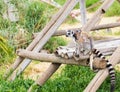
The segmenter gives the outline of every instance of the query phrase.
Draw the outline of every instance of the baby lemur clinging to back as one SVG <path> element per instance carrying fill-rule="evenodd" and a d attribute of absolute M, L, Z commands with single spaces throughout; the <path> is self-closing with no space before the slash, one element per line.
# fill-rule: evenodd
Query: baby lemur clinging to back
<path fill-rule="evenodd" d="M 110 92 L 114 92 L 115 88 L 115 73 L 114 69 L 112 65 L 109 61 L 110 60 L 105 59 L 105 56 L 101 53 L 100 52 L 100 51 L 94 48 L 93 47 L 93 41 L 91 37 L 89 36 L 87 32 L 84 32 L 80 30 L 72 31 L 73 30 L 68 30 L 66 34 L 67 37 L 72 37 L 76 45 L 76 56 L 77 54 L 80 58 L 81 53 L 85 54 L 89 54 L 91 58 L 92 55 L 93 62 L 95 60 L 99 60 L 100 62 L 104 62 L 105 60 L 106 64 L 106 67 L 108 70 L 111 81 L 111 85 Z M 100 59 L 97 59 L 98 58 Z"/>

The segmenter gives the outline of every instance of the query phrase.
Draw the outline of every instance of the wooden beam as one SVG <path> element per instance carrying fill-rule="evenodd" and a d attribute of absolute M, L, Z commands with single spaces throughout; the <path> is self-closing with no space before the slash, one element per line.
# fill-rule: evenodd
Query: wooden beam
<path fill-rule="evenodd" d="M 118 27 L 120 27 L 120 23 L 112 23 L 108 24 L 103 24 L 96 26 L 95 26 L 90 30 L 92 31 L 104 29 Z M 58 30 L 54 33 L 53 37 L 54 36 L 58 36 L 65 35 L 66 34 L 66 30 Z M 77 30 L 81 30 L 81 28 L 69 28 L 71 29 L 68 28 L 67 30 L 73 30 L 73 31 Z M 37 36 L 38 34 L 39 33 L 34 33 L 33 36 L 33 38 Z"/>
<path fill-rule="evenodd" d="M 92 28 L 93 32 L 95 30 L 105 29 L 117 27 L 120 27 L 120 23 L 110 23 L 108 24 L 104 24 L 96 26 Z"/>
<path fill-rule="evenodd" d="M 19 50 L 17 54 L 22 57 L 24 57 L 32 59 L 39 60 L 45 62 L 43 61 L 48 62 L 59 63 L 68 64 L 70 63 L 63 62 L 65 61 L 63 60 L 64 61 L 59 60 L 62 58 L 57 57 L 56 58 L 54 54 L 45 54 L 45 55 L 42 53 L 32 52 L 34 51 L 30 52 L 32 51 L 23 50 Z M 96 48 L 102 52 L 100 53 L 103 53 L 105 55 L 112 54 L 117 47 L 120 46 L 120 38 L 115 38 L 117 39 L 113 39 L 101 40 L 95 41 L 95 48 Z M 88 58 L 88 56 L 83 57 L 85 56 L 81 57 L 81 61 L 82 60 L 86 58 Z M 70 64 L 74 64 L 74 63 L 75 62 L 71 63 Z"/>
<path fill-rule="evenodd" d="M 104 81 L 108 75 L 108 70 L 106 69 L 102 70 L 100 70 L 92 80 L 89 84 L 84 91 L 85 92 L 96 92 L 97 90 Z M 109 60 L 112 64 L 114 66 L 119 63 L 120 63 L 120 55 L 119 57 L 120 53 L 120 47 L 118 47 L 110 58 Z"/>
<path fill-rule="evenodd" d="M 89 58 L 89 56 L 85 56 L 81 57 L 80 61 L 76 61 L 73 59 L 66 59 L 59 57 L 58 58 L 55 54 L 51 54 L 39 53 L 31 51 L 27 51 L 22 49 L 17 51 L 17 55 L 18 55 L 22 57 L 26 57 L 33 60 L 37 60 L 43 62 L 47 62 L 52 63 L 50 62 L 54 63 L 67 64 L 71 64 L 78 65 L 89 66 L 87 64 L 87 60 L 85 59 Z"/>
<path fill-rule="evenodd" d="M 53 54 L 46 54 L 34 52 L 32 51 L 33 52 L 24 50 L 19 50 L 17 54 L 22 57 L 25 57 L 30 59 L 37 60 L 45 62 L 61 63 L 64 64 L 78 64 L 78 62 L 74 62 L 73 60 L 69 61 L 68 59 L 64 59 L 64 58 L 57 57 Z M 118 39 L 114 39 L 108 40 L 110 39 L 106 40 L 95 41 L 95 46 L 93 46 L 102 52 L 100 53 L 103 53 L 105 55 L 109 55 L 113 53 L 118 46 L 120 46 L 120 38 Z M 88 56 L 84 56 L 79 60 L 84 60 L 88 58 Z M 81 65 L 85 65 L 86 63 L 83 64 L 79 63 Z"/>
<path fill-rule="evenodd" d="M 86 12 L 86 0 L 79 0 L 80 2 L 80 9 L 81 17 L 81 21 L 82 25 L 85 25 L 87 21 Z"/>
<path fill-rule="evenodd" d="M 73 60 L 75 59 L 67 59 L 59 57 L 54 54 L 40 53 L 35 52 L 31 51 L 28 51 L 26 50 L 21 49 L 17 51 L 17 55 L 23 57 L 29 58 L 30 59 L 39 61 L 43 62 L 47 62 L 52 63 L 50 62 L 54 63 L 67 64 L 77 65 L 88 66 L 87 62 L 88 63 L 87 59 L 90 57 L 88 55 L 84 56 L 81 56 L 80 60 L 78 61 Z M 101 51 L 104 55 L 109 55 L 113 53 L 117 47 L 112 47 L 114 48 L 100 49 Z"/>
<path fill-rule="evenodd" d="M 54 63 L 50 64 L 50 66 L 48 68 L 36 82 L 31 86 L 27 92 L 32 92 L 37 89 L 34 88 L 35 85 L 35 87 L 38 86 L 42 86 L 52 75 L 59 67 L 61 64 L 57 63 L 58 64 L 55 63 Z"/>

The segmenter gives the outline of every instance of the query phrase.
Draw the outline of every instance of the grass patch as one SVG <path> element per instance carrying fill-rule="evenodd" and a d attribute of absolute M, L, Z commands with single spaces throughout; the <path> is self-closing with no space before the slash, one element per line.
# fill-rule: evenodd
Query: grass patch
<path fill-rule="evenodd" d="M 113 4 L 108 10 L 105 15 L 108 16 L 119 16 L 120 14 L 120 3 L 116 1 L 113 3 Z"/>
<path fill-rule="evenodd" d="M 12 82 L 8 81 L 5 81 L 2 77 L 1 75 L 0 77 L 0 92 L 27 92 L 28 89 L 33 82 L 32 80 L 28 79 L 25 80 L 25 78 L 24 80 L 22 76 L 16 79 Z"/>
<path fill-rule="evenodd" d="M 65 46 L 67 44 L 66 40 L 62 37 L 52 37 L 52 39 L 51 37 L 49 41 L 48 41 L 44 47 L 44 49 L 49 50 L 49 52 L 54 52 L 57 47 L 60 46 Z"/>
<path fill-rule="evenodd" d="M 85 88 L 95 75 L 95 73 L 94 73 L 87 67 L 77 66 L 71 65 L 67 65 L 62 71 L 60 75 L 55 78 L 51 80 L 50 78 L 45 85 L 42 85 L 44 86 L 37 91 L 44 92 L 72 92 L 70 91 L 75 92 L 83 92 L 83 91 Z M 97 92 L 109 92 L 110 82 L 109 78 L 107 78 L 98 90 Z M 120 88 L 119 87 L 120 78 L 119 80 L 120 74 L 120 72 L 116 72 L 117 79 L 116 82 L 117 80 L 116 92 L 119 92 Z"/>
<path fill-rule="evenodd" d="M 54 74 L 42 87 L 36 86 L 34 91 L 32 92 L 72 92 L 70 91 L 75 92 L 83 92 L 83 91 L 85 88 L 95 75 L 96 74 L 92 72 L 89 67 L 79 66 L 72 65 L 68 65 L 62 69 L 61 73 L 57 74 Z M 12 82 L 6 81 L 1 77 L 3 76 L 0 76 L 0 92 L 27 92 L 27 91 L 29 88 L 33 83 L 33 81 L 29 79 L 25 79 L 21 76 L 16 79 Z M 109 77 L 108 77 L 97 91 L 98 92 L 109 92 L 110 82 Z M 119 76 L 120 78 L 120 72 L 117 72 L 116 70 L 116 83 L 117 81 L 116 87 L 116 91 L 114 92 L 119 92 L 120 88 L 119 89 L 120 84 L 119 86 L 120 81 Z M 52 78 L 53 77 L 55 78 Z"/>

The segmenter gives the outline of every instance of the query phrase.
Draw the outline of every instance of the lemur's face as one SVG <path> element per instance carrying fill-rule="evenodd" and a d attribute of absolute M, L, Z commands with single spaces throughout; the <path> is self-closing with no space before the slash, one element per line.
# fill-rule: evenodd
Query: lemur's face
<path fill-rule="evenodd" d="M 75 33 L 71 30 L 68 30 L 66 33 L 66 37 L 73 37 Z"/>
<path fill-rule="evenodd" d="M 66 37 L 71 37 L 76 38 L 77 34 L 78 34 L 82 31 L 81 30 L 77 30 L 73 31 L 72 30 L 68 30 L 66 33 Z"/>

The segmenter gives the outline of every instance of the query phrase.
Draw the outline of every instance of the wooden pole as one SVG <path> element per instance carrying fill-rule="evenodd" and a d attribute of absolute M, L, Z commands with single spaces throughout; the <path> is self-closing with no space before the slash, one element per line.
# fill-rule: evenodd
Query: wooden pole
<path fill-rule="evenodd" d="M 72 57 L 72 59 L 67 59 L 59 57 L 53 54 L 49 54 L 41 53 L 34 52 L 21 49 L 17 51 L 17 55 L 23 57 L 25 57 L 33 60 L 37 60 L 43 62 L 47 62 L 51 63 L 49 62 L 55 63 L 66 64 L 70 64 L 79 65 L 88 66 L 88 61 L 86 60 L 90 57 L 88 55 L 84 56 L 81 56 L 80 60 L 79 61 L 75 61 Z M 113 52 L 111 54 L 115 51 L 116 47 L 113 48 L 101 49 L 101 52 L 105 55 L 109 55 L 110 53 L 108 52 Z"/>
<path fill-rule="evenodd" d="M 84 92 L 96 92 L 97 90 L 106 78 L 108 75 L 108 70 L 106 69 L 102 70 L 100 70 L 96 75 L 85 89 Z M 119 57 L 120 53 L 120 47 L 118 47 L 110 58 L 109 61 L 111 61 L 111 63 L 114 67 L 117 63 L 120 63 L 120 55 Z"/>
<path fill-rule="evenodd" d="M 30 59 L 37 60 L 44 62 L 51 62 L 56 63 L 71 64 L 78 64 L 78 62 L 74 62 L 74 60 L 71 60 L 70 58 L 70 60 L 58 57 L 57 57 L 53 54 L 47 54 L 30 51 L 24 50 L 18 50 L 17 52 L 17 56 L 18 55 L 22 57 L 25 57 Z M 106 40 L 95 41 L 95 48 L 96 48 L 101 51 L 101 53 L 105 54 L 103 55 L 108 55 L 112 54 L 117 47 L 120 46 L 120 38 L 118 39 L 114 39 L 108 40 L 110 39 Z M 79 60 L 84 60 L 88 58 L 88 56 L 84 56 Z M 82 65 L 81 62 L 80 64 Z"/>
<path fill-rule="evenodd" d="M 86 12 L 86 2 L 85 1 L 87 0 L 80 0 L 80 7 L 81 17 L 81 21 L 82 25 L 85 25 L 87 21 Z"/>
<path fill-rule="evenodd" d="M 31 86 L 27 92 L 33 92 L 35 90 L 34 86 L 42 86 L 52 75 L 59 67 L 61 64 L 56 63 L 58 64 L 54 63 L 53 63 L 51 64 L 50 65 L 47 70 L 46 70 L 44 74 L 42 74 L 42 76 Z"/>
<path fill-rule="evenodd" d="M 110 28 L 119 27 L 120 25 L 120 23 L 111 23 L 109 24 L 104 24 L 96 26 L 92 28 L 93 32 L 95 30 L 105 29 Z"/>
<path fill-rule="evenodd" d="M 80 61 L 76 61 L 73 59 L 67 59 L 59 57 L 55 56 L 57 55 L 51 54 L 40 53 L 29 51 L 27 51 L 22 49 L 17 51 L 17 55 L 21 56 L 22 57 L 26 57 L 30 59 L 37 60 L 43 62 L 47 62 L 51 63 L 49 62 L 55 63 L 66 64 L 70 64 L 79 65 L 88 66 L 87 63 L 88 62 L 84 59 L 88 59 L 90 57 L 88 55 L 86 56 L 81 57 Z"/>
<path fill-rule="evenodd" d="M 120 23 L 111 23 L 107 24 L 102 24 L 97 26 L 97 25 L 92 28 L 91 31 L 99 30 L 98 31 L 101 29 L 105 29 L 109 28 L 120 27 Z M 53 37 L 54 36 L 58 36 L 65 35 L 66 34 L 66 30 L 58 30 L 54 33 Z M 69 29 L 69 27 L 67 30 L 71 30 L 75 31 L 76 30 L 80 30 L 82 28 L 73 28 Z M 38 34 L 39 33 L 34 33 L 33 36 L 33 38 L 37 36 Z"/>

